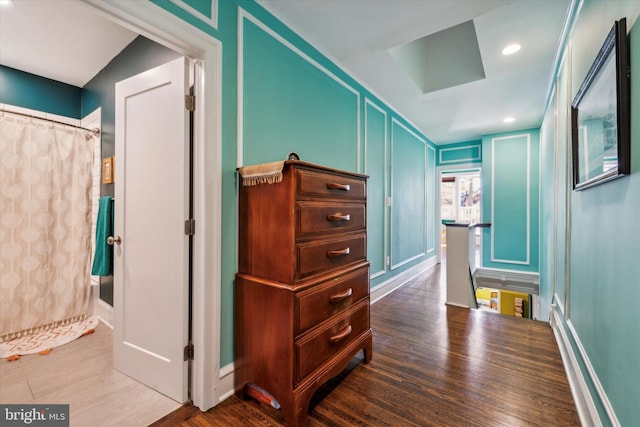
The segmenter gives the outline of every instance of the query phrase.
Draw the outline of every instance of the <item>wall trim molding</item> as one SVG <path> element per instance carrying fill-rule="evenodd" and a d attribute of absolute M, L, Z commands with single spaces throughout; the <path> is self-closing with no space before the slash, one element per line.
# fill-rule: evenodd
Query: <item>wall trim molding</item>
<path fill-rule="evenodd" d="M 553 297 L 554 304 L 555 304 L 557 309 L 561 311 L 559 312 L 563 315 L 562 316 L 566 318 L 566 316 L 564 308 L 564 301 L 561 299 L 560 299 L 558 294 L 554 292 Z"/>
<path fill-rule="evenodd" d="M 339 63 L 341 62 L 324 49 L 320 47 L 312 41 L 307 39 L 304 37 L 305 31 L 298 26 L 289 21 L 276 7 L 274 7 L 268 2 L 261 0 L 256 0 L 262 8 L 295 33 L 302 38 L 320 54 L 323 56 L 344 73 L 358 82 L 358 85 L 375 97 L 391 112 L 392 112 L 416 129 L 420 128 L 392 106 L 392 103 L 387 100 L 372 88 L 359 81 Z"/>
<path fill-rule="evenodd" d="M 384 166 L 383 177 L 383 258 L 383 269 L 376 272 L 371 272 L 371 278 L 379 277 L 387 272 L 388 240 L 388 209 L 386 203 L 386 199 L 388 195 L 388 175 L 387 171 L 388 165 L 388 146 L 389 142 L 388 133 L 388 114 L 385 110 L 372 100 L 365 96 L 364 101 L 364 166 L 363 173 L 368 174 L 367 156 L 368 148 L 367 119 L 368 121 L 368 107 L 374 108 L 384 116 L 384 151 L 383 162 Z"/>
<path fill-rule="evenodd" d="M 522 134 L 517 134 L 491 138 L 491 201 L 491 224 L 490 233 L 491 237 L 490 248 L 490 258 L 491 262 L 524 265 L 531 265 L 531 181 L 531 133 L 524 133 Z M 524 261 L 515 260 L 499 259 L 495 257 L 495 240 L 494 236 L 495 232 L 495 209 L 494 205 L 495 197 L 495 145 L 496 141 L 512 139 L 526 137 L 527 154 L 526 187 L 526 257 Z"/>
<path fill-rule="evenodd" d="M 396 118 L 392 117 L 391 121 L 392 127 L 392 136 L 393 134 L 393 125 L 395 124 L 401 127 L 411 134 L 417 139 L 423 143 L 423 144 L 427 145 L 426 139 L 420 135 Z"/>
<path fill-rule="evenodd" d="M 219 374 L 220 376 L 219 386 L 219 390 L 215 393 L 218 397 L 218 401 L 216 404 L 221 402 L 230 397 L 234 394 L 235 390 L 235 378 L 234 374 L 235 368 L 234 362 L 232 362 L 220 368 Z"/>
<path fill-rule="evenodd" d="M 113 307 L 112 307 L 99 298 L 99 286 L 91 286 L 91 290 L 93 303 L 93 307 L 92 314 L 98 316 L 105 325 L 108 325 L 109 329 L 113 329 Z"/>
<path fill-rule="evenodd" d="M 356 111 L 356 139 L 355 143 L 356 151 L 356 171 L 360 173 L 362 169 L 361 160 L 361 93 L 346 82 L 310 56 L 265 23 L 240 6 L 238 6 L 238 20 L 237 29 L 238 33 L 237 54 L 237 168 L 244 166 L 243 154 L 244 146 L 244 107 L 243 103 L 244 89 L 244 24 L 245 20 L 251 22 L 278 42 L 293 52 L 343 87 L 348 91 L 355 95 L 356 99 L 355 105 Z"/>
<path fill-rule="evenodd" d="M 555 306 L 552 306 L 551 317 L 551 324 L 560 352 L 567 376 L 570 387 L 582 425 L 588 426 L 601 427 L 603 424 L 599 417 L 598 413 L 582 372 L 566 331 L 563 326 L 561 317 L 559 316 Z"/>
<path fill-rule="evenodd" d="M 481 160 L 482 144 L 469 144 L 469 145 L 447 148 L 446 147 L 438 149 L 438 163 L 441 165 L 456 164 L 461 163 L 476 162 Z M 479 154 L 475 157 L 456 160 L 442 160 L 442 153 L 448 151 L 461 150 L 465 150 L 468 149 L 477 149 Z"/>
<path fill-rule="evenodd" d="M 422 252 L 412 257 L 402 261 L 401 262 L 396 264 L 392 264 L 390 268 L 392 270 L 394 270 L 421 257 L 426 255 L 426 252 Z"/>
<path fill-rule="evenodd" d="M 211 0 L 211 18 L 205 15 L 195 9 L 184 2 L 180 0 L 168 0 L 194 17 L 202 21 L 214 29 L 218 29 L 218 0 Z"/>
<path fill-rule="evenodd" d="M 439 186 L 440 180 L 437 180 L 437 161 L 436 157 L 438 153 L 436 149 L 427 143 L 426 145 L 427 149 L 425 153 L 425 170 L 426 174 L 425 179 L 425 205 L 426 203 L 425 210 L 427 214 L 426 221 L 425 246 L 427 249 L 426 254 L 436 253 L 436 248 L 440 244 L 439 237 L 438 228 L 439 223 L 435 221 L 436 216 L 435 211 L 439 210 L 439 202 L 437 198 L 437 192 L 436 187 Z M 429 171 L 431 166 L 429 163 L 429 150 L 433 150 L 433 159 L 434 161 L 432 174 L 434 183 L 433 181 L 432 183 L 434 195 L 430 195 L 429 182 L 430 173 Z M 429 198 L 432 197 L 433 203 L 433 210 L 432 208 L 434 222 L 430 228 L 429 225 Z M 429 248 L 429 238 L 430 233 L 434 234 L 433 246 Z"/>
<path fill-rule="evenodd" d="M 419 141 L 427 148 L 429 145 L 426 140 L 403 123 L 394 117 L 392 117 L 390 130 L 391 136 L 390 146 L 391 160 L 391 169 L 393 169 L 393 157 L 394 135 L 394 125 L 399 126 Z M 394 263 L 392 246 L 389 251 L 390 270 L 394 270 L 427 254 L 426 249 L 427 244 L 426 237 L 426 227 L 425 229 L 425 235 L 422 242 L 422 252 L 400 262 Z M 393 241 L 393 198 L 394 196 L 393 187 L 394 189 L 393 170 L 390 177 L 390 193 L 391 203 L 386 203 L 391 206 L 390 217 L 390 223 L 389 238 L 392 243 Z M 424 194 L 425 202 L 425 216 L 426 214 L 427 188 L 426 182 L 427 168 L 427 152 L 425 147 L 424 154 L 425 176 L 423 177 L 425 182 Z"/>
<path fill-rule="evenodd" d="M 620 423 L 609 399 L 600 380 L 581 341 L 578 334 L 573 325 L 572 321 L 570 319 L 566 321 L 568 328 L 580 354 L 582 360 L 587 369 L 590 378 L 597 391 L 599 397 L 607 413 L 611 425 L 615 427 L 620 427 Z"/>
<path fill-rule="evenodd" d="M 374 304 L 391 293 L 407 284 L 412 279 L 428 270 L 436 265 L 436 257 L 432 257 L 412 267 L 381 283 L 376 286 L 371 290 L 370 297 L 371 304 Z"/>

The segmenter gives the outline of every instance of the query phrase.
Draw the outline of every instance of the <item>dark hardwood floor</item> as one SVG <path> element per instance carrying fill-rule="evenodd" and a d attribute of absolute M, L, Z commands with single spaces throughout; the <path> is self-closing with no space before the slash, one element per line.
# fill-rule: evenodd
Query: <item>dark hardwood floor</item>
<path fill-rule="evenodd" d="M 373 305 L 371 311 L 371 324 L 374 334 L 372 363 L 362 364 L 362 353 L 355 357 L 345 371 L 316 393 L 309 412 L 308 426 L 564 426 L 580 424 L 553 332 L 547 323 L 505 316 L 484 311 L 464 309 L 445 305 L 444 265 L 436 267 Z M 156 422 L 151 426 L 280 426 L 283 422 L 282 414 L 269 406 L 233 396 L 204 414 L 192 406 L 186 405 Z"/>

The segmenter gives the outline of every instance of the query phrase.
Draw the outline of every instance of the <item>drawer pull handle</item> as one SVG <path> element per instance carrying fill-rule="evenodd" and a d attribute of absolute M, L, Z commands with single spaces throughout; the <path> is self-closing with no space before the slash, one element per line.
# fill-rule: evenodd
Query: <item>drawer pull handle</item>
<path fill-rule="evenodd" d="M 331 222 L 346 221 L 350 221 L 350 214 L 335 213 L 327 216 L 327 220 Z"/>
<path fill-rule="evenodd" d="M 350 288 L 342 292 L 330 296 L 330 300 L 333 304 L 334 303 L 341 301 L 351 296 L 353 292 L 352 288 Z"/>
<path fill-rule="evenodd" d="M 348 336 L 352 331 L 352 327 L 353 326 L 349 325 L 337 334 L 329 338 L 329 343 L 334 344 L 342 340 Z"/>
<path fill-rule="evenodd" d="M 327 252 L 327 257 L 332 258 L 341 256 L 346 255 L 350 253 L 350 248 L 348 247 L 344 249 L 335 250 L 331 250 Z"/>
<path fill-rule="evenodd" d="M 327 183 L 327 187 L 328 189 L 332 189 L 346 191 L 350 191 L 350 185 L 346 184 L 332 183 Z"/>

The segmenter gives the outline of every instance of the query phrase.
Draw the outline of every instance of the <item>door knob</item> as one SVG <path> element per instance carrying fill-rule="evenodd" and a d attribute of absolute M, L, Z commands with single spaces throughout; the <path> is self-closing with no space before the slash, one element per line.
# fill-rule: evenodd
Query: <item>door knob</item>
<path fill-rule="evenodd" d="M 114 243 L 120 245 L 121 243 L 121 237 L 119 236 L 109 236 L 107 239 L 107 244 L 112 246 Z"/>

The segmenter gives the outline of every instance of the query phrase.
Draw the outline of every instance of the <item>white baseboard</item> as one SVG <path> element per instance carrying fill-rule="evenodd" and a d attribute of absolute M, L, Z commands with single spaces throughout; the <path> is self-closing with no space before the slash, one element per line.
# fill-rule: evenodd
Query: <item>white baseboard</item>
<path fill-rule="evenodd" d="M 196 405 L 194 401 L 194 405 L 198 407 L 202 412 L 206 412 L 207 410 L 212 408 L 220 402 L 216 397 L 217 388 L 214 386 L 205 392 L 202 401 L 202 405 Z"/>
<path fill-rule="evenodd" d="M 232 362 L 220 368 L 219 374 L 220 376 L 220 380 L 218 384 L 219 388 L 217 392 L 218 400 L 217 404 L 232 396 L 235 392 L 234 383 L 234 363 Z"/>
<path fill-rule="evenodd" d="M 603 425 L 600 419 L 592 397 L 590 393 L 574 352 L 570 343 L 569 338 L 561 320 L 558 316 L 555 306 L 552 306 L 551 319 L 550 324 L 554 333 L 565 369 L 570 387 L 578 413 L 582 425 L 587 426 L 600 427 Z"/>
<path fill-rule="evenodd" d="M 408 269 L 384 282 L 381 283 L 373 288 L 370 293 L 370 299 L 372 305 L 389 294 L 405 285 L 408 281 L 436 265 L 436 258 L 435 256 L 427 260 Z"/>
<path fill-rule="evenodd" d="M 99 291 L 99 286 L 92 286 L 91 291 L 92 295 L 91 296 L 93 303 L 92 314 L 98 316 L 106 324 L 113 329 L 113 307 L 101 300 L 97 294 Z"/>
<path fill-rule="evenodd" d="M 608 417 L 608 424 L 614 427 L 619 427 L 621 426 L 614 409 L 594 368 L 577 332 L 574 327 L 570 318 L 566 323 L 571 334 L 571 336 L 577 347 L 583 363 L 586 367 L 587 373 L 591 382 L 595 388 L 601 403 L 603 405 Z"/>

